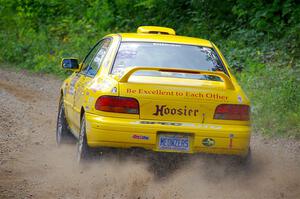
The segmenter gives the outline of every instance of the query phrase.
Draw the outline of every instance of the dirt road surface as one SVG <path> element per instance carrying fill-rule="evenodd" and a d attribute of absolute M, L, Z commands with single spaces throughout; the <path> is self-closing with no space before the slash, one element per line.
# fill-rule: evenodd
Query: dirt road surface
<path fill-rule="evenodd" d="M 106 159 L 96 159 L 85 165 L 78 165 L 75 160 L 75 144 L 70 144 L 57 149 L 55 141 L 55 133 L 59 88 L 62 81 L 52 76 L 31 74 L 25 71 L 14 72 L 7 69 L 0 69 L 0 199 L 13 198 L 64 198 L 68 199 L 87 198 L 124 198 L 147 199 L 190 198 L 226 198 L 230 199 L 241 198 L 245 199 L 262 198 L 272 199 L 287 198 L 300 199 L 300 142 L 287 139 L 267 139 L 255 134 L 252 139 L 253 160 L 251 168 L 242 168 L 230 165 L 226 159 L 204 155 L 187 160 L 177 161 L 176 168 L 165 169 L 165 176 L 156 178 L 156 173 L 162 166 L 163 158 L 158 161 L 145 158 L 136 158 L 137 154 L 130 156 L 126 152 Z"/>

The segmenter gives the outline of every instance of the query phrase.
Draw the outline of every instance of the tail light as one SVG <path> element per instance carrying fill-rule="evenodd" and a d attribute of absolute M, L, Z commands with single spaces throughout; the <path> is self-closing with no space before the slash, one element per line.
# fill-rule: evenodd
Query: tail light
<path fill-rule="evenodd" d="M 248 105 L 244 105 L 226 104 L 220 104 L 222 105 L 218 105 L 215 111 L 214 118 L 214 119 L 229 120 L 237 120 L 246 121 L 250 119 L 250 113 L 249 115 L 250 109 Z"/>
<path fill-rule="evenodd" d="M 98 98 L 95 104 L 95 109 L 98 110 L 108 112 L 124 113 L 131 114 L 139 114 L 139 104 L 137 100 L 133 98 L 122 97 L 114 96 L 102 96 Z"/>

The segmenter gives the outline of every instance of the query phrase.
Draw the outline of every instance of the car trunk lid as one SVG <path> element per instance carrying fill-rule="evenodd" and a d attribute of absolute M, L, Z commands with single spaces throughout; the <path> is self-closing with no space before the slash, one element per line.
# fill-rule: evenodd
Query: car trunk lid
<path fill-rule="evenodd" d="M 132 97 L 138 100 L 140 107 L 140 119 L 185 122 L 208 123 L 212 122 L 215 109 L 217 105 L 225 103 L 236 103 L 235 90 L 229 78 L 224 74 L 219 75 L 219 72 L 212 72 L 200 71 L 203 74 L 215 75 L 222 78 L 224 82 L 218 81 L 167 77 L 141 76 L 130 76 L 134 73 L 128 74 L 132 71 L 128 71 L 119 81 L 119 96 Z M 191 73 L 199 73 L 199 71 L 179 70 L 178 69 L 172 70 L 168 69 L 168 72 L 178 72 L 182 73 L 186 72 Z M 156 68 L 153 70 L 161 70 Z"/>

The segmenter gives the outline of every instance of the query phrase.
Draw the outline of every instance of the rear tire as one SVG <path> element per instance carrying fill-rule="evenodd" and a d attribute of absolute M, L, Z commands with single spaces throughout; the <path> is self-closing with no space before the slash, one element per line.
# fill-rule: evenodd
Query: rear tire
<path fill-rule="evenodd" d="M 59 105 L 58 115 L 57 120 L 56 137 L 56 142 L 58 146 L 62 145 L 62 144 L 66 143 L 70 140 L 71 134 L 70 130 L 69 129 L 65 114 L 64 103 L 63 104 L 63 99 L 62 96 Z"/>
<path fill-rule="evenodd" d="M 79 137 L 77 143 L 77 161 L 80 163 L 85 161 L 89 159 L 91 152 L 91 150 L 89 146 L 88 147 L 86 132 L 86 125 L 85 116 L 84 114 L 81 120 L 80 130 Z"/>
<path fill-rule="evenodd" d="M 243 157 L 239 157 L 237 162 L 238 164 L 239 165 L 245 167 L 250 167 L 252 162 L 252 155 L 251 148 L 249 147 L 247 155 Z"/>

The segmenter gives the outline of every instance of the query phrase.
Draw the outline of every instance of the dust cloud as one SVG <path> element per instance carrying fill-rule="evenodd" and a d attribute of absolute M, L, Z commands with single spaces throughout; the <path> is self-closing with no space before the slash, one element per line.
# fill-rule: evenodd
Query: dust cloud
<path fill-rule="evenodd" d="M 53 158 L 48 156 L 46 164 L 50 166 L 52 171 L 42 176 L 42 181 L 47 182 L 47 186 L 42 187 L 46 190 L 41 190 L 40 186 L 33 192 L 40 193 L 37 197 L 42 197 L 47 190 L 54 190 L 63 198 L 229 198 L 299 198 L 300 194 L 300 172 L 299 163 L 295 162 L 295 159 L 281 159 L 285 155 L 275 150 L 268 151 L 265 147 L 257 146 L 253 152 L 253 160 L 251 166 L 245 167 L 234 164 L 231 159 L 225 156 L 216 156 L 202 155 L 190 157 L 184 156 L 159 156 L 146 152 L 130 153 L 126 151 L 109 154 L 107 157 L 97 156 L 88 162 L 78 165 L 75 160 L 74 147 L 70 145 L 53 151 Z M 59 158 L 58 154 L 65 154 Z"/>
<path fill-rule="evenodd" d="M 67 199 L 95 198 L 154 199 L 184 198 L 237 199 L 278 199 L 283 198 L 300 199 L 300 142 L 288 139 L 272 139 L 264 138 L 257 133 L 253 134 L 251 143 L 253 155 L 252 165 L 248 167 L 242 167 L 233 163 L 230 158 L 222 156 L 199 155 L 190 157 L 185 155 L 163 154 L 158 155 L 153 153 L 136 150 L 124 150 L 113 152 L 109 151 L 102 156 L 97 152 L 89 162 L 80 165 L 75 161 L 76 147 L 73 143 L 57 148 L 55 141 L 55 130 L 59 89 L 61 81 L 54 77 L 42 75 L 32 75 L 23 71 L 17 72 L 0 69 L 0 76 L 0 198 L 37 198 L 50 199 L 54 198 Z"/>

